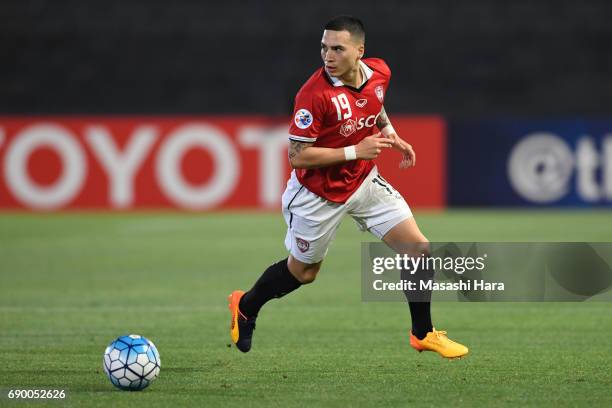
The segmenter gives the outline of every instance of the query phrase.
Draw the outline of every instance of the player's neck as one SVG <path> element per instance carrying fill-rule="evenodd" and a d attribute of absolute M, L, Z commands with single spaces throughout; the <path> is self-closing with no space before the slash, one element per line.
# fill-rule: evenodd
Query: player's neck
<path fill-rule="evenodd" d="M 356 65 L 351 69 L 339 78 L 343 84 L 351 86 L 358 89 L 363 82 L 363 74 L 360 67 L 360 62 L 358 61 Z"/>

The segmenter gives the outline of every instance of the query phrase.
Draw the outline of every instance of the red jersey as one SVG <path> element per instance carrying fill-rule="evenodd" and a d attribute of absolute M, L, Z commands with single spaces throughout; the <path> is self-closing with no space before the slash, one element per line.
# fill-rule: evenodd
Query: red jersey
<path fill-rule="evenodd" d="M 329 75 L 324 68 L 318 69 L 301 88 L 295 97 L 294 118 L 289 131 L 289 140 L 312 143 L 316 147 L 339 148 L 357 144 L 364 138 L 376 133 L 376 122 L 383 106 L 384 99 L 391 75 L 390 69 L 382 59 L 374 58 L 367 58 L 359 61 L 365 81 L 359 88 L 345 85 L 338 79 Z M 373 161 L 359 159 L 326 167 L 313 169 L 295 169 L 297 178 L 307 189 L 321 197 L 333 202 L 344 203 L 358 188 L 374 166 Z"/>

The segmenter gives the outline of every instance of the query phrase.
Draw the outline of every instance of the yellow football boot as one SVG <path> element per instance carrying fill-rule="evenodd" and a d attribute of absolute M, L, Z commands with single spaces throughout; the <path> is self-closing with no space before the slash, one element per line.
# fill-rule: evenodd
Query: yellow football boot
<path fill-rule="evenodd" d="M 443 357 L 451 359 L 460 358 L 468 354 L 469 351 L 467 347 L 451 340 L 446 335 L 446 331 L 437 331 L 434 327 L 433 331 L 427 333 L 426 337 L 424 339 L 420 340 L 410 332 L 410 345 L 416 350 L 420 352 L 425 351 L 435 351 Z"/>
<path fill-rule="evenodd" d="M 255 329 L 255 324 L 256 318 L 247 318 L 239 309 L 239 304 L 244 292 L 240 290 L 236 290 L 228 296 L 228 306 L 231 314 L 230 333 L 232 341 L 240 351 L 246 353 L 251 349 L 253 332 Z"/>

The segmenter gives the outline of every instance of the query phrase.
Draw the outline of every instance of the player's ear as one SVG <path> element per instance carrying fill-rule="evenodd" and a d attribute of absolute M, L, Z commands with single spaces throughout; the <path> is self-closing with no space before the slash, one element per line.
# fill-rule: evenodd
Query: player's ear
<path fill-rule="evenodd" d="M 358 47 L 358 51 L 359 59 L 363 58 L 365 49 L 364 50 L 364 45 L 362 44 L 361 43 Z"/>

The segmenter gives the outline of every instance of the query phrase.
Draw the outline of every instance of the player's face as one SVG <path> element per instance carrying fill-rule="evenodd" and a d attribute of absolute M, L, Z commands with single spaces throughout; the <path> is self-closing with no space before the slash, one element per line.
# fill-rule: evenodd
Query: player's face
<path fill-rule="evenodd" d="M 332 76 L 337 77 L 341 77 L 350 71 L 356 69 L 358 62 L 363 55 L 364 49 L 364 44 L 354 40 L 348 31 L 342 31 L 324 30 L 321 42 L 321 56 L 325 66 L 326 71 Z"/>

